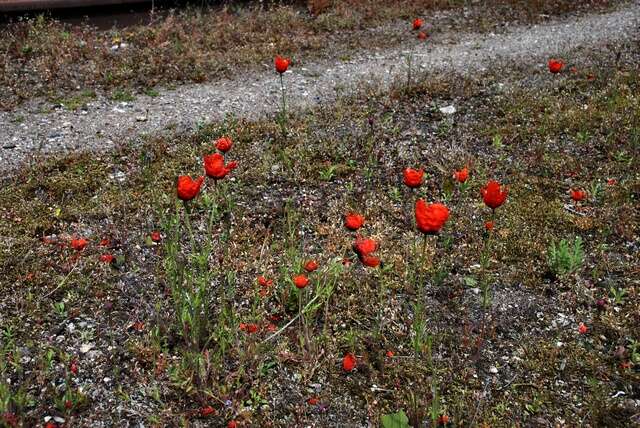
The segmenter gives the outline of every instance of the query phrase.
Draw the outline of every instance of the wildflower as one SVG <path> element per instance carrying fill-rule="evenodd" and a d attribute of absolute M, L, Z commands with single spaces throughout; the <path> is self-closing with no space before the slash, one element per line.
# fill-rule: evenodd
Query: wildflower
<path fill-rule="evenodd" d="M 208 405 L 209 406 L 202 407 L 200 410 L 200 415 L 203 417 L 207 417 L 216 413 L 215 409 L 212 406 Z"/>
<path fill-rule="evenodd" d="M 269 287 L 273 285 L 273 280 L 267 278 L 263 276 L 259 276 L 257 279 L 258 284 L 263 287 Z"/>
<path fill-rule="evenodd" d="M 481 194 L 486 205 L 494 210 L 500 206 L 504 203 L 507 197 L 508 193 L 508 188 L 505 186 L 501 186 L 498 182 L 494 180 L 490 180 L 485 187 L 481 188 Z"/>
<path fill-rule="evenodd" d="M 287 71 L 288 67 L 290 64 L 290 59 L 284 58 L 279 55 L 275 57 L 275 67 L 277 72 L 281 74 Z"/>
<path fill-rule="evenodd" d="M 393 351 L 389 350 L 386 352 L 386 356 L 389 358 L 395 357 L 393 356 L 395 355 Z"/>
<path fill-rule="evenodd" d="M 54 422 L 52 421 L 50 421 L 45 424 L 45 428 L 57 428 L 58 425 Z"/>
<path fill-rule="evenodd" d="M 421 40 L 425 40 L 429 37 L 428 36 L 424 31 L 420 31 L 417 36 L 418 39 Z"/>
<path fill-rule="evenodd" d="M 571 189 L 570 194 L 572 200 L 576 202 L 584 200 L 587 196 L 585 191 L 580 189 Z"/>
<path fill-rule="evenodd" d="M 362 263 L 366 266 L 371 267 L 375 267 L 379 266 L 381 262 L 379 258 L 371 255 L 366 254 L 359 257 Z"/>
<path fill-rule="evenodd" d="M 626 370 L 630 368 L 631 366 L 631 365 L 630 361 L 624 361 L 620 363 L 620 367 L 622 370 Z"/>
<path fill-rule="evenodd" d="M 550 72 L 554 74 L 560 73 L 560 71 L 564 68 L 564 64 L 562 61 L 554 59 L 550 59 L 548 63 L 548 67 Z"/>
<path fill-rule="evenodd" d="M 67 409 L 72 409 L 73 407 L 73 402 L 70 400 L 66 400 L 64 403 L 64 407 Z"/>
<path fill-rule="evenodd" d="M 161 233 L 158 231 L 153 231 L 152 233 L 151 231 L 150 237 L 153 242 L 159 242 L 161 239 Z"/>
<path fill-rule="evenodd" d="M 312 272 L 318 269 L 319 265 L 318 264 L 315 260 L 309 260 L 305 263 L 304 268 L 307 272 Z"/>
<path fill-rule="evenodd" d="M 468 178 L 469 172 L 468 173 L 468 169 L 465 165 L 465 167 L 458 171 L 455 171 L 453 174 L 454 179 L 461 183 L 465 183 Z"/>
<path fill-rule="evenodd" d="M 442 414 L 444 415 L 440 415 L 437 420 L 438 425 L 446 426 L 449 422 L 450 419 L 448 415 Z"/>
<path fill-rule="evenodd" d="M 308 285 L 309 281 L 309 280 L 305 275 L 301 274 L 302 275 L 298 275 L 293 278 L 294 285 L 299 289 L 303 289 L 304 288 Z"/>
<path fill-rule="evenodd" d="M 344 357 L 342 363 L 342 367 L 345 372 L 350 372 L 356 367 L 357 363 L 356 357 L 351 353 L 347 353 Z"/>
<path fill-rule="evenodd" d="M 188 176 L 179 176 L 177 182 L 177 194 L 178 198 L 184 201 L 188 201 L 192 199 L 197 196 L 204 180 L 202 176 L 196 179 L 195 180 Z"/>
<path fill-rule="evenodd" d="M 228 152 L 232 147 L 233 143 L 230 137 L 223 136 L 217 140 L 216 139 L 215 147 L 220 151 L 224 153 Z"/>
<path fill-rule="evenodd" d="M 489 221 L 485 222 L 485 227 L 486 231 L 489 231 L 493 230 L 494 226 L 495 226 L 495 222 L 493 221 Z"/>
<path fill-rule="evenodd" d="M 418 30 L 423 26 L 424 22 L 422 19 L 418 18 L 415 18 L 412 24 L 413 30 Z"/>
<path fill-rule="evenodd" d="M 438 203 L 428 204 L 422 199 L 417 199 L 415 206 L 415 215 L 417 227 L 422 233 L 429 234 L 438 234 L 449 217 L 449 210 L 445 205 Z"/>
<path fill-rule="evenodd" d="M 607 181 L 607 185 L 612 186 L 616 185 L 617 184 L 617 180 L 614 178 L 609 178 Z"/>
<path fill-rule="evenodd" d="M 316 397 L 310 397 L 307 401 L 308 404 L 311 405 L 317 405 L 319 401 L 320 400 Z"/>
<path fill-rule="evenodd" d="M 230 162 L 225 166 L 223 154 L 215 153 L 204 157 L 204 163 L 205 171 L 207 176 L 216 180 L 222 179 L 230 172 L 237 167 L 237 162 Z"/>
<path fill-rule="evenodd" d="M 237 422 L 234 420 L 230 420 L 227 425 L 227 428 L 237 428 Z"/>
<path fill-rule="evenodd" d="M 109 246 L 110 244 L 110 240 L 106 238 L 105 238 L 101 239 L 101 240 L 99 244 L 101 246 Z"/>
<path fill-rule="evenodd" d="M 100 255 L 100 261 L 105 263 L 109 264 L 113 262 L 115 258 L 112 254 L 107 253 Z"/>
<path fill-rule="evenodd" d="M 345 216 L 345 220 L 344 224 L 347 229 L 352 230 L 358 230 L 364 224 L 365 220 L 364 216 L 358 214 L 356 213 L 350 212 Z"/>
<path fill-rule="evenodd" d="M 357 236 L 355 241 L 353 245 L 354 250 L 360 257 L 368 255 L 373 252 L 377 250 L 377 244 L 375 240 L 371 239 L 365 239 Z"/>
<path fill-rule="evenodd" d="M 78 371 L 78 364 L 76 360 L 72 360 L 70 364 L 69 369 L 72 374 L 77 375 Z"/>
<path fill-rule="evenodd" d="M 253 323 L 240 323 L 238 328 L 242 331 L 246 331 L 247 333 L 252 334 L 258 331 L 258 325 Z"/>
<path fill-rule="evenodd" d="M 589 330 L 587 326 L 582 322 L 580 322 L 578 328 L 578 332 L 581 334 L 586 334 L 588 331 Z"/>
<path fill-rule="evenodd" d="M 403 172 L 403 180 L 404 184 L 411 188 L 415 188 L 419 187 L 422 183 L 424 173 L 423 169 L 418 170 L 410 168 L 406 168 Z"/>
<path fill-rule="evenodd" d="M 71 246 L 74 250 L 78 251 L 82 251 L 88 244 L 89 243 L 87 239 L 81 238 L 76 238 L 71 241 Z"/>

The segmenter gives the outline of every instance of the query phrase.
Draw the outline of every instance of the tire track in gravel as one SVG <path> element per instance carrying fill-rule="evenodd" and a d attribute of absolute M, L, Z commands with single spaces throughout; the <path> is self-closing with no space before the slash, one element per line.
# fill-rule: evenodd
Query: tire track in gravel
<path fill-rule="evenodd" d="M 162 132 L 178 132 L 193 129 L 198 123 L 220 119 L 230 113 L 237 117 L 256 118 L 277 111 L 279 99 L 279 81 L 271 63 L 266 65 L 263 73 L 242 74 L 231 80 L 181 86 L 174 90 L 162 90 L 158 97 L 138 96 L 133 102 L 116 102 L 101 96 L 91 102 L 82 110 L 68 111 L 61 107 L 48 112 L 41 112 L 46 101 L 33 100 L 10 112 L 0 112 L 0 170 L 5 176 L 22 163 L 32 161 L 45 154 L 90 150 L 103 151 L 121 143 L 134 142 L 146 135 Z M 349 61 L 331 63 L 324 61 L 297 68 L 293 65 L 285 77 L 291 109 L 302 109 L 332 100 L 340 93 L 355 89 L 361 82 L 374 82 L 386 85 L 406 75 L 405 56 L 409 47 L 414 53 L 414 68 L 429 72 L 455 71 L 464 74 L 482 70 L 496 64 L 505 65 L 516 62 L 523 65 L 545 67 L 548 57 L 583 48 L 603 49 L 610 44 L 637 40 L 640 30 L 640 1 L 636 0 L 607 13 L 565 18 L 538 25 L 515 27 L 502 34 L 448 33 L 437 34 L 425 43 L 413 41 L 402 49 L 397 48 L 381 52 L 362 52 Z"/>

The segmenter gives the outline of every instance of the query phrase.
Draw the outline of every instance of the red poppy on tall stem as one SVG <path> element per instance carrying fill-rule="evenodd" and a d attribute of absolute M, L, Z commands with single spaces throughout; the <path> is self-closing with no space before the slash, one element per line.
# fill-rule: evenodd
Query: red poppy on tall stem
<path fill-rule="evenodd" d="M 468 168 L 466 166 L 460 170 L 456 171 L 454 171 L 453 176 L 455 180 L 461 183 L 465 183 L 468 178 L 469 174 Z"/>
<path fill-rule="evenodd" d="M 226 166 L 224 162 L 224 157 L 219 153 L 214 153 L 203 158 L 205 171 L 208 177 L 218 180 L 223 178 L 237 166 L 237 162 L 229 162 Z"/>
<path fill-rule="evenodd" d="M 358 230 L 364 224 L 365 220 L 364 216 L 360 215 L 356 213 L 351 212 L 346 214 L 344 224 L 347 229 L 352 230 Z"/>
<path fill-rule="evenodd" d="M 490 180 L 481 190 L 481 194 L 486 205 L 494 210 L 500 206 L 504 203 L 507 197 L 508 193 L 508 188 L 505 186 L 501 186 L 498 182 L 494 180 Z"/>
<path fill-rule="evenodd" d="M 381 262 L 379 258 L 375 256 L 367 254 L 365 254 L 359 257 L 361 261 L 365 266 L 374 268 L 380 265 Z"/>
<path fill-rule="evenodd" d="M 158 242 L 162 240 L 161 233 L 158 231 L 153 231 L 152 233 L 151 231 L 150 237 L 153 242 Z"/>
<path fill-rule="evenodd" d="M 570 193 L 571 199 L 577 202 L 584 200 L 587 196 L 585 191 L 580 189 L 571 189 Z"/>
<path fill-rule="evenodd" d="M 71 246 L 74 250 L 78 251 L 82 251 L 88 244 L 89 243 L 87 239 L 81 238 L 76 238 L 71 241 Z"/>
<path fill-rule="evenodd" d="M 438 203 L 428 204 L 422 199 L 417 199 L 415 206 L 415 215 L 417 227 L 423 234 L 438 234 L 449 217 L 449 210 L 445 205 Z"/>
<path fill-rule="evenodd" d="M 361 257 L 368 255 L 373 252 L 377 251 L 377 244 L 375 240 L 371 239 L 367 239 L 357 236 L 355 241 L 353 245 L 354 251 Z"/>
<path fill-rule="evenodd" d="M 115 259 L 115 257 L 111 254 L 106 253 L 101 255 L 100 260 L 101 261 L 108 264 L 112 263 Z"/>
<path fill-rule="evenodd" d="M 273 280 L 267 278 L 261 275 L 257 279 L 258 284 L 262 287 L 269 287 L 273 285 Z"/>
<path fill-rule="evenodd" d="M 195 180 L 188 176 L 179 176 L 177 180 L 177 194 L 178 198 L 184 201 L 188 201 L 192 199 L 197 196 L 199 192 L 204 179 L 202 176 L 196 179 Z"/>
<path fill-rule="evenodd" d="M 560 73 L 563 68 L 564 68 L 564 64 L 562 61 L 555 59 L 550 59 L 548 63 L 548 67 L 550 72 L 554 74 Z"/>
<path fill-rule="evenodd" d="M 357 360 L 355 356 L 351 353 L 347 353 L 343 358 L 342 365 L 343 370 L 346 372 L 350 372 L 355 368 L 357 364 Z"/>
<path fill-rule="evenodd" d="M 302 289 L 306 287 L 308 285 L 309 281 L 309 280 L 305 275 L 301 274 L 296 276 L 293 279 L 294 284 L 298 289 Z"/>
<path fill-rule="evenodd" d="M 216 140 L 215 147 L 220 151 L 224 153 L 225 153 L 231 149 L 233 145 L 233 142 L 230 137 L 224 136 Z"/>
<path fill-rule="evenodd" d="M 312 272 L 318 269 L 319 265 L 318 264 L 315 260 L 309 260 L 305 263 L 304 268 L 307 272 Z"/>
<path fill-rule="evenodd" d="M 411 168 L 405 168 L 403 172 L 403 180 L 404 184 L 411 188 L 415 188 L 419 187 L 422 183 L 424 172 L 423 168 L 418 170 Z"/>
<path fill-rule="evenodd" d="M 424 22 L 422 19 L 418 18 L 415 18 L 412 24 L 413 30 L 418 30 L 423 26 Z"/>
<path fill-rule="evenodd" d="M 288 67 L 290 64 L 290 59 L 284 58 L 278 55 L 279 56 L 276 56 L 274 61 L 275 63 L 275 68 L 277 72 L 281 74 L 287 71 Z"/>

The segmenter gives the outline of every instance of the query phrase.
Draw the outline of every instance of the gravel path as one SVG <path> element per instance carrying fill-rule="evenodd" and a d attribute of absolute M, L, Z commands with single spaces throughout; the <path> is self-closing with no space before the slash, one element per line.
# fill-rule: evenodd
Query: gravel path
<path fill-rule="evenodd" d="M 199 122 L 219 119 L 230 113 L 236 116 L 254 118 L 275 111 L 279 100 L 279 82 L 271 64 L 265 64 L 265 72 L 241 75 L 232 80 L 182 86 L 174 90 L 161 90 L 158 97 L 139 96 L 132 102 L 116 102 L 100 96 L 80 111 L 69 111 L 60 106 L 46 112 L 46 101 L 34 100 L 10 112 L 0 112 L 0 172 L 8 173 L 21 163 L 42 154 L 91 149 L 106 149 L 116 144 L 138 139 L 141 135 L 170 130 L 179 131 L 193 128 Z M 413 39 L 414 64 L 422 70 L 435 71 L 453 70 L 464 73 L 481 70 L 497 62 L 502 64 L 512 62 L 545 67 L 548 57 L 584 47 L 603 48 L 609 44 L 637 40 L 640 30 L 640 1 L 635 0 L 610 13 L 575 17 L 534 26 L 515 27 L 500 35 L 447 33 L 437 34 L 426 42 L 417 44 Z M 285 76 L 292 108 L 305 108 L 332 99 L 340 91 L 348 90 L 363 81 L 376 81 L 386 84 L 406 75 L 405 61 L 406 51 L 395 49 L 382 52 L 365 52 L 347 62 L 318 62 L 299 69 L 294 66 Z"/>

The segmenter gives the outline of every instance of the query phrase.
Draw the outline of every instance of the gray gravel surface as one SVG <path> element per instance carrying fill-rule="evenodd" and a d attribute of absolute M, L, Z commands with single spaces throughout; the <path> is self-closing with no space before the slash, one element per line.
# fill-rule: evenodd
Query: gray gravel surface
<path fill-rule="evenodd" d="M 277 111 L 279 99 L 279 81 L 272 64 L 264 64 L 264 73 L 238 74 L 236 79 L 182 86 L 172 90 L 161 90 L 157 98 L 141 95 L 131 102 L 115 102 L 101 95 L 78 111 L 70 111 L 61 106 L 54 106 L 43 100 L 32 100 L 9 112 L 0 112 L 0 171 L 7 175 L 21 163 L 35 159 L 45 154 L 89 150 L 103 150 L 122 143 L 134 142 L 148 134 L 189 130 L 199 123 L 219 119 L 230 113 L 238 117 L 257 118 Z M 543 67 L 550 56 L 561 56 L 575 49 L 591 48 L 602 49 L 611 44 L 637 41 L 640 30 L 640 1 L 633 1 L 609 13 L 566 18 L 538 25 L 514 27 L 501 34 L 447 33 L 437 34 L 426 42 L 418 43 L 413 39 L 401 49 L 373 52 L 362 52 L 348 61 L 320 61 L 300 68 L 292 67 L 285 77 L 291 108 L 300 109 L 326 102 L 364 82 L 373 82 L 387 85 L 399 78 L 406 78 L 406 57 L 411 52 L 415 69 L 428 72 L 455 71 L 459 73 L 477 72 L 497 64 L 513 63 Z"/>

